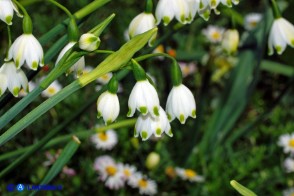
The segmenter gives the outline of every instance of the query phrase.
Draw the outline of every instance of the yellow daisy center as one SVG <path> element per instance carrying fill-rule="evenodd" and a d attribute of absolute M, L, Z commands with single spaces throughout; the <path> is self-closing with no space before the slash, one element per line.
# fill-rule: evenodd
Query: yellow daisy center
<path fill-rule="evenodd" d="M 109 80 L 109 76 L 110 75 L 106 74 L 102 76 L 101 75 L 101 79 L 106 81 Z"/>
<path fill-rule="evenodd" d="M 290 196 L 294 196 L 294 193 L 291 193 Z"/>
<path fill-rule="evenodd" d="M 190 179 L 193 178 L 197 175 L 195 171 L 194 173 L 194 171 L 190 169 L 186 169 L 185 172 L 186 177 Z"/>
<path fill-rule="evenodd" d="M 98 138 L 103 141 L 107 141 L 108 139 L 108 137 L 106 133 L 98 133 Z"/>
<path fill-rule="evenodd" d="M 48 93 L 51 94 L 55 94 L 56 93 L 56 89 L 53 87 L 49 87 L 48 89 Z"/>
<path fill-rule="evenodd" d="M 220 33 L 216 31 L 211 34 L 212 39 L 217 40 L 219 40 L 221 37 Z"/>
<path fill-rule="evenodd" d="M 128 169 L 125 169 L 124 172 L 125 176 L 130 177 L 131 173 Z"/>
<path fill-rule="evenodd" d="M 112 166 L 107 166 L 106 169 L 107 174 L 110 176 L 111 176 L 115 175 L 117 171 L 116 167 Z"/>
<path fill-rule="evenodd" d="M 249 23 L 251 27 L 256 27 L 258 23 L 256 21 L 252 21 Z"/>
<path fill-rule="evenodd" d="M 293 148 L 294 148 L 294 139 L 290 139 L 289 142 L 289 146 Z M 293 194 L 293 196 L 294 196 L 294 195 Z"/>
<path fill-rule="evenodd" d="M 140 179 L 138 183 L 139 187 L 144 188 L 146 188 L 148 183 L 147 180 L 141 179 Z"/>

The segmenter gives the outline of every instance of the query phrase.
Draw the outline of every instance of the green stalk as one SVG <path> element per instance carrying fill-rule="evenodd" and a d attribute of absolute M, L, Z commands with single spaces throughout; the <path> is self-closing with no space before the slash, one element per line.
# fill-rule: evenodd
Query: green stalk
<path fill-rule="evenodd" d="M 99 77 L 109 72 L 114 71 L 119 69 L 123 66 L 131 59 L 134 54 L 142 48 L 157 31 L 157 27 L 142 34 L 136 36 L 125 44 L 116 52 L 110 55 L 96 67 L 93 71 L 88 74 L 82 76 L 77 80 L 72 83 L 60 91 L 58 93 L 41 104 L 36 108 L 25 116 L 0 136 L 0 147 L 15 136 L 54 106 L 67 97 L 79 89 L 85 86 Z"/>

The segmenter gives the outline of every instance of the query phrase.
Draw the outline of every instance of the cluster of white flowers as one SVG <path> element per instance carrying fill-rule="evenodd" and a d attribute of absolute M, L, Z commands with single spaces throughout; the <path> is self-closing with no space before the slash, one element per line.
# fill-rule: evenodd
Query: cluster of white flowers
<path fill-rule="evenodd" d="M 98 172 L 99 176 L 99 180 L 105 182 L 105 186 L 109 188 L 110 189 L 117 190 L 123 188 L 126 184 L 132 187 L 133 188 L 138 188 L 140 194 L 153 195 L 157 193 L 157 185 L 154 181 L 149 179 L 140 172 L 137 171 L 136 167 L 135 167 L 131 165 L 121 163 L 117 163 L 113 158 L 107 155 L 105 155 L 96 158 L 94 164 L 94 170 Z"/>
<path fill-rule="evenodd" d="M 284 164 L 283 164 L 286 171 L 287 172 L 289 173 L 294 172 L 294 133 L 290 133 L 292 134 L 285 134 L 280 136 L 278 143 L 279 146 L 283 147 L 284 154 L 285 153 L 290 153 L 290 155 L 289 157 L 285 159 Z"/>

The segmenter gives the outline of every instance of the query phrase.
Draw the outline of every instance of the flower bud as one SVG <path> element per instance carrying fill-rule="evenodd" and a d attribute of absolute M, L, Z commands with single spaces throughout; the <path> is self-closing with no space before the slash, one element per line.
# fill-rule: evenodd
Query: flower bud
<path fill-rule="evenodd" d="M 146 164 L 145 162 L 147 168 L 150 170 L 154 169 L 159 163 L 160 161 L 160 155 L 158 153 L 152 152 L 147 156 L 146 162 Z"/>
<path fill-rule="evenodd" d="M 229 54 L 233 54 L 237 51 L 239 43 L 239 34 L 237 30 L 235 29 L 228 29 L 224 34 L 224 36 L 222 42 L 222 46 L 225 51 Z"/>
<path fill-rule="evenodd" d="M 96 35 L 89 33 L 85 33 L 87 34 L 83 34 L 80 38 L 79 41 L 79 45 L 80 49 L 90 52 L 91 52 L 98 49 L 100 45 L 101 41 L 99 37 L 95 36 Z"/>

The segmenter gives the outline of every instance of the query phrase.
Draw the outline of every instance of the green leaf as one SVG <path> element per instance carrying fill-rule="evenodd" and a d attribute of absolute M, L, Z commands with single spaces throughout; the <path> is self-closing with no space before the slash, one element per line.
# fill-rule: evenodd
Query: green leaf
<path fill-rule="evenodd" d="M 294 67 L 286 65 L 272 61 L 267 60 L 263 60 L 261 64 L 261 69 L 272 73 L 279 74 L 286 76 L 291 77 L 294 75 Z"/>
<path fill-rule="evenodd" d="M 246 196 L 257 196 L 254 192 L 247 188 L 242 185 L 236 181 L 234 180 L 233 179 L 230 183 L 233 188 L 238 191 L 241 195 Z"/>
<path fill-rule="evenodd" d="M 44 185 L 48 184 L 52 181 L 54 177 L 56 177 L 59 173 L 72 157 L 74 155 L 78 148 L 80 144 L 80 143 L 79 139 L 75 136 L 72 136 L 72 141 L 69 142 L 62 151 L 60 155 L 56 161 L 50 169 L 47 174 L 41 182 L 40 185 Z M 33 195 L 37 192 L 34 192 L 30 195 Z"/>

